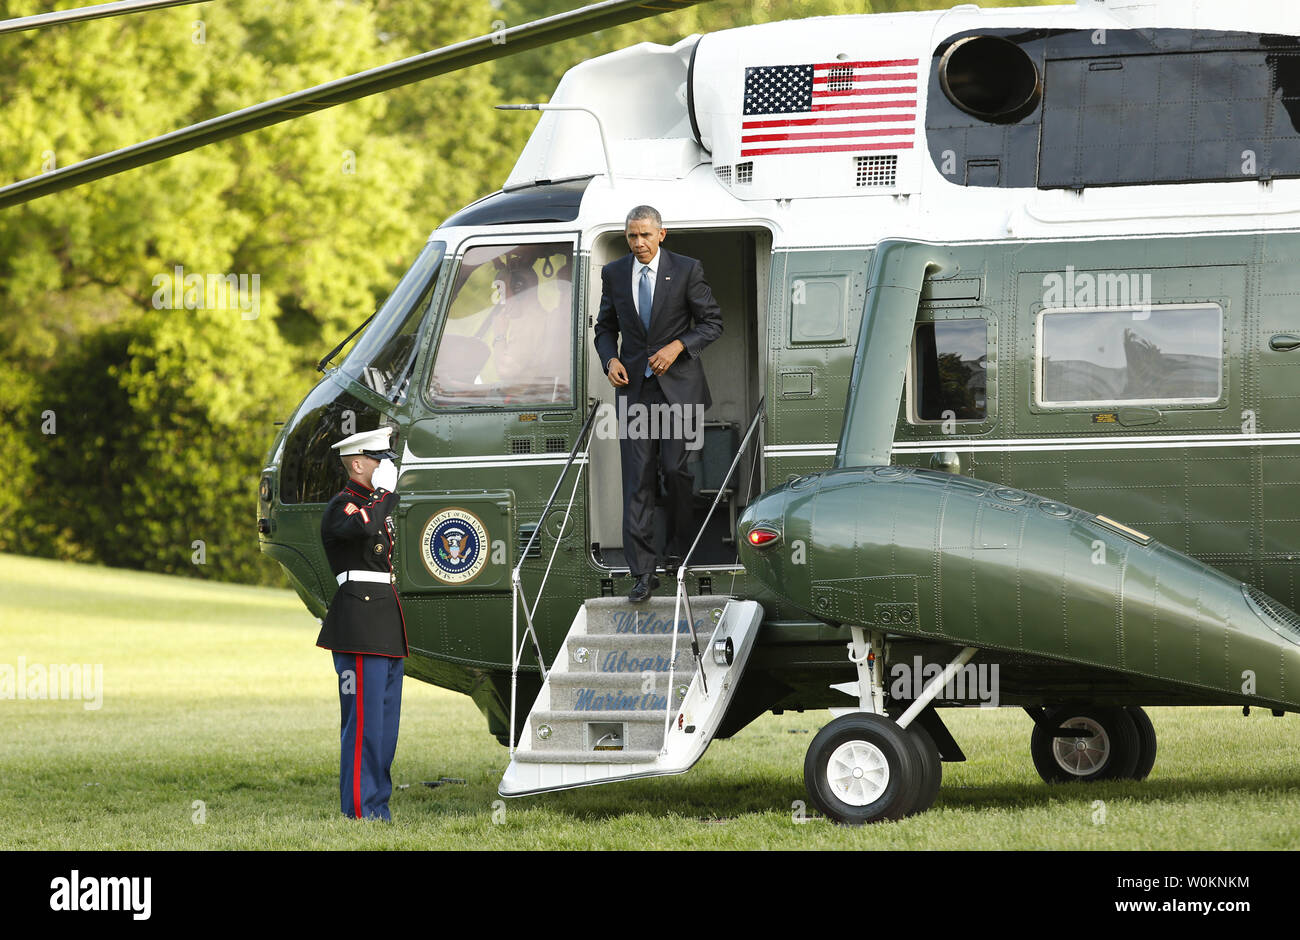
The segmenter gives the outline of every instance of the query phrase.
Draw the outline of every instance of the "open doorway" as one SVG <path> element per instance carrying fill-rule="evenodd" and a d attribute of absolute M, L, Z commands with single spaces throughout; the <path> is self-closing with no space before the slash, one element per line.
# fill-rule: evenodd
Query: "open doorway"
<path fill-rule="evenodd" d="M 723 482 L 756 409 L 764 387 L 767 286 L 771 253 L 771 235 L 766 229 L 670 229 L 663 245 L 672 252 L 698 259 L 723 315 L 723 334 L 703 351 L 702 357 L 713 403 L 706 413 L 701 446 L 687 459 L 694 478 L 694 520 L 686 544 L 694 539 L 719 491 L 722 497 L 691 561 L 691 568 L 726 568 L 738 565 L 734 523 L 750 500 L 762 492 L 761 425 L 727 487 Z M 622 533 L 623 502 L 619 440 L 594 434 L 589 448 L 588 507 L 589 533 L 593 562 L 613 573 L 627 572 Z M 592 348 L 593 329 L 601 294 L 600 268 L 629 251 L 621 230 L 597 236 L 591 247 L 586 309 L 589 397 L 614 407 L 615 395 Z M 662 560 L 668 519 L 661 486 L 660 503 L 656 508 L 656 548 Z"/>

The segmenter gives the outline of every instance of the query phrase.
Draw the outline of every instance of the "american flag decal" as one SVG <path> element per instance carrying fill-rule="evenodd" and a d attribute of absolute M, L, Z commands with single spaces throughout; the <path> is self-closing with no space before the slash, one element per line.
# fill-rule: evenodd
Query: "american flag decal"
<path fill-rule="evenodd" d="M 741 148 L 741 158 L 775 154 L 800 154 L 844 151 L 873 152 L 912 149 L 914 140 L 918 89 L 917 59 L 746 67 Z"/>

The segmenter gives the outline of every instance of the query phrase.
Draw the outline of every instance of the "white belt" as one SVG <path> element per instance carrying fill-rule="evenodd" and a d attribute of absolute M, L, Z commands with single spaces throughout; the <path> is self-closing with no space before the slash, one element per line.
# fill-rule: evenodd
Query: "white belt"
<path fill-rule="evenodd" d="M 383 583 L 392 583 L 394 579 L 390 573 L 364 570 L 348 570 L 337 574 L 336 579 L 340 586 L 347 580 Z"/>

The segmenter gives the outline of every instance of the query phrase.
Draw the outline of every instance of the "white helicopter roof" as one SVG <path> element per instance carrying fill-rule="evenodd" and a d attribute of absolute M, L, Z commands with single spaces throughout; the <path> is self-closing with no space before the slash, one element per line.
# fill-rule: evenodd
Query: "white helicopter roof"
<path fill-rule="evenodd" d="M 509 190 L 542 182 L 596 176 L 583 203 L 582 218 L 619 220 L 628 206 L 644 201 L 659 206 L 666 219 L 761 220 L 796 244 L 870 243 L 887 236 L 954 240 L 1082 234 L 1151 234 L 1153 217 L 1163 232 L 1291 226 L 1300 222 L 1300 180 L 1277 179 L 1267 187 L 1252 179 L 1228 182 L 1059 189 L 962 187 L 942 177 L 926 145 L 926 111 L 932 59 L 939 43 L 966 30 L 1093 30 L 1104 44 L 1104 31 L 1153 27 L 1300 34 L 1300 19 L 1289 0 L 1080 0 L 1073 6 L 983 9 L 968 4 L 941 11 L 820 17 L 755 25 L 686 38 L 672 46 L 643 43 L 578 64 L 564 75 L 550 103 L 587 107 L 601 118 L 613 169 L 611 188 L 598 124 L 587 112 L 545 111 L 503 188 Z M 765 133 L 765 112 L 791 112 L 793 96 L 834 86 L 836 70 L 852 66 L 855 87 L 885 96 L 868 150 L 859 137 L 840 147 L 824 128 L 813 135 L 816 146 L 800 148 L 797 134 Z M 842 199 L 857 198 L 873 233 L 845 236 L 864 219 Z"/>

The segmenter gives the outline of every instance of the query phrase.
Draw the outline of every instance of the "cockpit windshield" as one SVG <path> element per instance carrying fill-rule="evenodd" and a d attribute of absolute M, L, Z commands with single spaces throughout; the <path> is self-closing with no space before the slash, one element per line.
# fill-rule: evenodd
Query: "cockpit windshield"
<path fill-rule="evenodd" d="M 418 349 L 417 340 L 420 326 L 430 305 L 446 249 L 445 242 L 433 241 L 428 243 L 377 313 L 375 319 L 340 366 L 343 375 L 366 386 L 385 398 L 398 403 L 404 400 Z"/>

